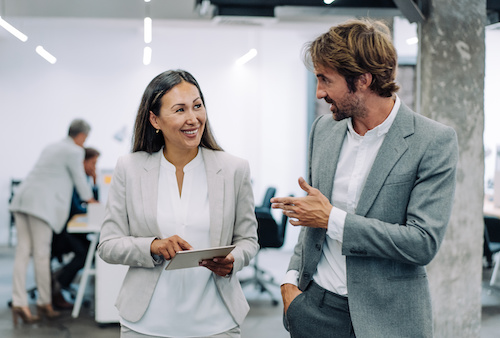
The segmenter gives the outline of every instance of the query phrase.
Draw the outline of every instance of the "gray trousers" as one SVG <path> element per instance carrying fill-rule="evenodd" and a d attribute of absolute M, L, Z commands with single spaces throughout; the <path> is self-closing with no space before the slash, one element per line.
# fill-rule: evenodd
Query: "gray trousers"
<path fill-rule="evenodd" d="M 289 331 L 292 338 L 355 338 L 354 330 L 352 325 L 347 298 L 324 289 L 312 281 L 307 289 L 293 300 L 288 308 L 284 318 L 284 326 Z"/>
<path fill-rule="evenodd" d="M 125 326 L 121 325 L 120 338 L 161 338 L 159 337 L 142 334 L 132 330 Z M 198 337 L 201 338 L 240 338 L 241 335 L 241 331 L 239 326 L 236 327 L 226 332 L 205 337 Z"/>

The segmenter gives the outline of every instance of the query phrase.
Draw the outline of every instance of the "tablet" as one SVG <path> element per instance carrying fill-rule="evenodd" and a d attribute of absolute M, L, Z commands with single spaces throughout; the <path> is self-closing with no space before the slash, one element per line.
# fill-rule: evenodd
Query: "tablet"
<path fill-rule="evenodd" d="M 228 255 L 235 247 L 235 245 L 231 245 L 229 246 L 225 246 L 194 250 L 186 250 L 177 252 L 175 256 L 169 263 L 166 267 L 165 270 L 183 269 L 184 268 L 198 267 L 200 261 L 207 259 L 212 259 L 216 257 L 224 257 Z"/>

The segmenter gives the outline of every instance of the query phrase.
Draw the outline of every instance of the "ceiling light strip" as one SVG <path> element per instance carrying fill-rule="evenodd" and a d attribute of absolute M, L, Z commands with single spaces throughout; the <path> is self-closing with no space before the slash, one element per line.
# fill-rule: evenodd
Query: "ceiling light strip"
<path fill-rule="evenodd" d="M 241 66 L 253 59 L 253 58 L 258 54 L 256 49 L 255 48 L 251 48 L 247 53 L 236 60 L 236 64 L 237 66 Z"/>
<path fill-rule="evenodd" d="M 151 63 L 152 55 L 152 51 L 151 47 L 147 46 L 144 48 L 143 59 L 143 64 L 145 65 L 149 65 Z"/>
<path fill-rule="evenodd" d="M 152 19 L 149 17 L 145 17 L 144 20 L 144 39 L 145 43 L 150 43 L 152 40 Z"/>
<path fill-rule="evenodd" d="M 7 30 L 9 32 L 17 38 L 23 42 L 26 42 L 28 38 L 27 36 L 11 25 L 3 19 L 2 19 L 0 15 L 0 26 Z"/>
<path fill-rule="evenodd" d="M 47 61 L 52 64 L 55 64 L 57 60 L 53 55 L 48 52 L 41 46 L 37 46 L 36 48 L 36 52 Z"/>

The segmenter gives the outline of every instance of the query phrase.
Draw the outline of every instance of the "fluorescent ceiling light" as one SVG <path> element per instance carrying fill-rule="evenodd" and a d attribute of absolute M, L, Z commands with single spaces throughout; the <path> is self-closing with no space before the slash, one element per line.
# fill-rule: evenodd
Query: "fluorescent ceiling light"
<path fill-rule="evenodd" d="M 241 66 L 253 59 L 257 54 L 257 50 L 253 48 L 247 52 L 247 53 L 236 60 L 236 64 L 237 66 Z"/>
<path fill-rule="evenodd" d="M 334 2 L 336 0 L 324 0 L 324 3 L 328 5 Z"/>
<path fill-rule="evenodd" d="M 36 52 L 42 57 L 50 63 L 53 64 L 55 64 L 57 60 L 53 55 L 48 52 L 41 46 L 37 46 L 36 48 Z"/>
<path fill-rule="evenodd" d="M 413 45 L 418 43 L 418 37 L 413 37 L 408 39 L 407 38 L 406 43 L 409 45 Z"/>
<path fill-rule="evenodd" d="M 152 40 L 152 20 L 150 17 L 146 17 L 144 20 L 144 39 L 145 43 L 150 43 Z"/>
<path fill-rule="evenodd" d="M 147 2 L 145 3 L 152 1 L 150 0 L 144 0 L 144 2 Z"/>
<path fill-rule="evenodd" d="M 143 64 L 145 65 L 149 65 L 151 62 L 152 55 L 152 51 L 151 47 L 147 46 L 144 49 L 143 60 Z"/>
<path fill-rule="evenodd" d="M 0 26 L 4 28 L 9 32 L 15 36 L 17 38 L 23 42 L 27 41 L 28 37 L 24 34 L 11 25 L 3 19 L 2 19 L 0 15 Z"/>

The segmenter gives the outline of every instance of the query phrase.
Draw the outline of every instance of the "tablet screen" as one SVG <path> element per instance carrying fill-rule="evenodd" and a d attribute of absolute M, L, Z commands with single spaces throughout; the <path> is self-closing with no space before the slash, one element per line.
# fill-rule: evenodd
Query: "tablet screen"
<path fill-rule="evenodd" d="M 216 257 L 224 257 L 228 255 L 235 247 L 235 245 L 231 245 L 229 246 L 225 246 L 202 249 L 194 250 L 188 250 L 177 252 L 176 255 L 169 263 L 166 267 L 165 270 L 183 269 L 184 268 L 198 267 L 200 261 L 207 259 L 212 259 Z"/>

